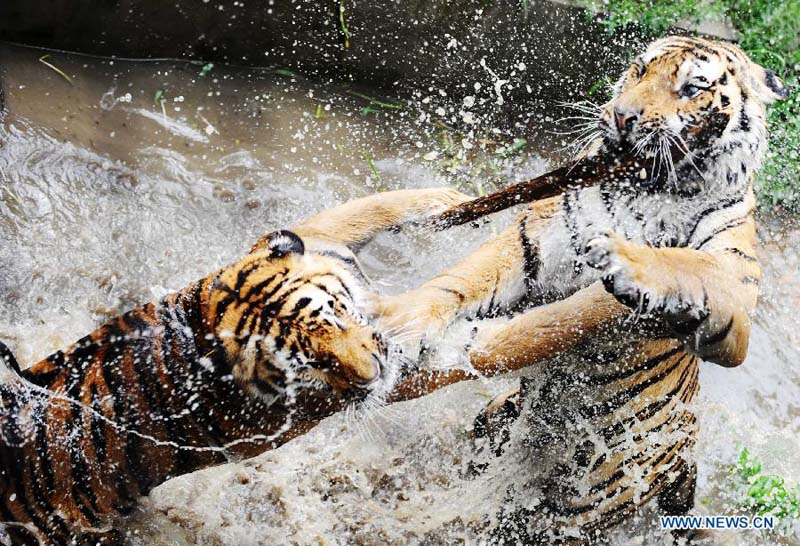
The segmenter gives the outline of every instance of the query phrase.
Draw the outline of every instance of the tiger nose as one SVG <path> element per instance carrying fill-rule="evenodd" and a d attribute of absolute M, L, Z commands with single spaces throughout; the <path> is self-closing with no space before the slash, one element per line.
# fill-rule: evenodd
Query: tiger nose
<path fill-rule="evenodd" d="M 614 110 L 616 126 L 620 133 L 630 132 L 633 128 L 633 124 L 637 121 L 639 116 L 638 113 L 629 111 L 622 111 L 616 107 Z"/>
<path fill-rule="evenodd" d="M 372 363 L 364 370 L 360 370 L 358 376 L 353 380 L 361 386 L 367 386 L 377 381 L 381 377 L 382 368 L 379 359 L 373 355 Z"/>

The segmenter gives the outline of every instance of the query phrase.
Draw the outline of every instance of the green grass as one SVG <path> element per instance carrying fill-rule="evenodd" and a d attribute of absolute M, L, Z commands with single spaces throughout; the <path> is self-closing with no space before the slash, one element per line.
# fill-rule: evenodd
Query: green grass
<path fill-rule="evenodd" d="M 777 206 L 800 213 L 800 100 L 797 89 L 800 78 L 800 1 L 793 0 L 581 0 L 584 6 L 596 13 L 601 13 L 600 22 L 612 33 L 633 25 L 654 38 L 669 33 L 672 26 L 679 21 L 698 23 L 705 20 L 727 20 L 737 32 L 739 45 L 756 62 L 775 71 L 792 91 L 790 98 L 773 106 L 769 116 L 770 132 L 770 154 L 756 181 L 757 188 L 761 204 L 768 207 Z"/>
<path fill-rule="evenodd" d="M 344 40 L 344 48 L 350 48 L 350 39 L 351 35 L 348 27 L 346 22 L 345 9 L 345 5 L 343 0 L 339 0 L 339 20 L 340 28 L 343 34 Z"/>
<path fill-rule="evenodd" d="M 378 113 L 382 110 L 404 110 L 404 105 L 398 102 L 393 102 L 383 101 L 359 92 L 350 90 L 348 94 L 358 97 L 367 101 L 368 105 L 362 107 L 359 111 L 362 116 Z"/>
<path fill-rule="evenodd" d="M 739 459 L 733 470 L 734 477 L 740 491 L 738 502 L 745 508 L 757 515 L 770 515 L 782 522 L 789 522 L 800 518 L 800 486 L 789 487 L 783 477 L 762 473 L 762 463 L 751 455 L 745 447 L 741 452 Z"/>

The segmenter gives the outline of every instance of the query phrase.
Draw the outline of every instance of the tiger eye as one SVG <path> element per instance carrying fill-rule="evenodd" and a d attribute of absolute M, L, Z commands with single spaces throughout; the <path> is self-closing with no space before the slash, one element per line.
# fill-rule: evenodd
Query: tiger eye
<path fill-rule="evenodd" d="M 702 89 L 694 85 L 686 84 L 680 89 L 679 94 L 682 97 L 691 98 L 697 95 Z"/>

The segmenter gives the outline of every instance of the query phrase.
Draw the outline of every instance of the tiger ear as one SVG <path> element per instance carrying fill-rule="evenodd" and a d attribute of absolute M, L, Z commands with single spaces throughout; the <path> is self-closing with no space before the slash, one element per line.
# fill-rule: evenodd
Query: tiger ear
<path fill-rule="evenodd" d="M 293 232 L 286 230 L 280 230 L 271 233 L 267 236 L 266 245 L 268 251 L 271 258 L 281 258 L 291 254 L 301 255 L 305 252 L 305 247 L 301 238 Z"/>
<path fill-rule="evenodd" d="M 789 91 L 782 81 L 773 71 L 754 64 L 755 74 L 754 78 L 755 82 L 754 89 L 765 104 L 771 104 L 778 100 L 786 100 L 789 96 Z"/>

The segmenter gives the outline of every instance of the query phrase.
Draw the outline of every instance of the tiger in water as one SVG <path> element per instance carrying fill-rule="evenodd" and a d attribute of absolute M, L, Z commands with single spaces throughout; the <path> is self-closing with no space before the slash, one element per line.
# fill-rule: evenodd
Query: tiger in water
<path fill-rule="evenodd" d="M 382 298 L 382 311 L 397 321 L 411 320 L 426 332 L 422 343 L 432 348 L 455 319 L 510 315 L 503 323 L 472 322 L 470 328 L 450 328 L 450 332 L 468 331 L 471 365 L 495 373 L 529 366 L 521 385 L 495 399 L 475 421 L 475 434 L 492 454 L 488 463 L 524 469 L 522 476 L 505 470 L 497 486 L 504 508 L 494 517 L 491 544 L 590 544 L 653 498 L 662 514 L 683 514 L 693 507 L 696 470 L 690 454 L 696 435 L 696 419 L 690 404 L 697 393 L 700 359 L 728 367 L 741 365 L 747 351 L 751 313 L 757 301 L 760 272 L 756 249 L 753 180 L 767 149 L 766 106 L 789 95 L 777 75 L 751 61 L 735 44 L 690 37 L 670 37 L 656 41 L 632 62 L 613 88 L 612 98 L 603 106 L 587 107 L 583 157 L 627 153 L 639 158 L 645 167 L 635 180 L 608 181 L 533 204 L 512 226 L 459 263 L 404 295 Z"/>
<path fill-rule="evenodd" d="M 141 496 L 171 477 L 271 449 L 308 430 L 320 419 L 352 403 L 385 397 L 397 380 L 402 361 L 389 332 L 373 314 L 368 282 L 353 251 L 379 232 L 402 223 L 426 217 L 468 199 L 451 189 L 423 189 L 388 192 L 356 200 L 313 216 L 288 231 L 276 231 L 263 236 L 244 258 L 154 303 L 143 305 L 104 325 L 72 345 L 21 371 L 9 350 L 0 343 L 0 356 L 5 362 L 0 387 L 0 544 L 116 544 L 125 540 L 122 532 L 114 529 L 115 518 L 130 511 Z"/>

